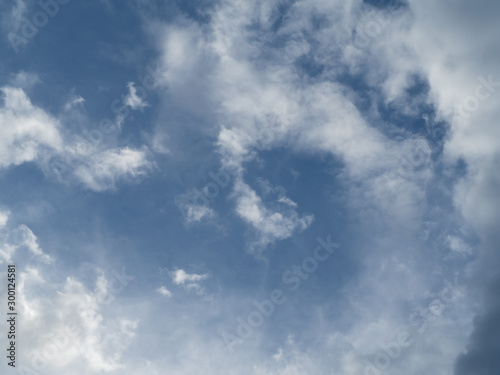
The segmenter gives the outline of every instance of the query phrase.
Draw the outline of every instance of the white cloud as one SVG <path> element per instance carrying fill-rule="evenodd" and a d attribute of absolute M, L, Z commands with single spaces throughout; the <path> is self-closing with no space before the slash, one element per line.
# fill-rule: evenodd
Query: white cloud
<path fill-rule="evenodd" d="M 172 295 L 172 294 L 165 286 L 161 286 L 155 291 L 158 293 L 166 297 L 170 298 Z"/>
<path fill-rule="evenodd" d="M 449 236 L 446 236 L 445 240 L 450 249 L 454 252 L 459 254 L 460 255 L 470 255 L 474 252 L 472 248 L 461 238 L 457 236 L 451 235 L 447 235 Z"/>
<path fill-rule="evenodd" d="M 67 111 L 79 105 L 82 105 L 85 101 L 85 99 L 79 95 L 73 94 L 71 94 L 64 107 Z"/>
<path fill-rule="evenodd" d="M 188 291 L 195 291 L 199 295 L 205 295 L 205 290 L 199 282 L 207 279 L 211 276 L 208 274 L 187 274 L 184 270 L 180 269 L 175 270 L 170 272 L 170 275 L 174 284 L 178 286 L 182 286 L 184 288 Z"/>
<path fill-rule="evenodd" d="M 137 90 L 133 82 L 129 82 L 127 85 L 129 92 L 124 101 L 124 103 L 130 107 L 135 110 L 140 109 L 142 109 L 148 106 L 148 103 L 142 98 L 137 95 Z M 140 88 L 145 92 L 144 88 Z"/>
<path fill-rule="evenodd" d="M 63 330 L 65 325 L 71 324 L 77 327 L 80 332 L 73 338 L 75 342 L 62 353 L 60 366 L 68 363 L 70 359 L 74 361 L 79 358 L 84 358 L 89 369 L 96 372 L 101 371 L 110 372 L 124 367 L 121 362 L 122 351 L 128 346 L 135 335 L 135 331 L 138 326 L 138 322 L 124 317 L 104 317 L 103 308 L 108 304 L 107 300 L 112 294 L 112 287 L 108 279 L 102 275 L 97 278 L 95 290 L 90 290 L 82 283 L 72 278 L 68 278 L 64 284 L 55 303 L 60 309 L 60 319 L 55 327 L 50 327 L 54 330 Z M 69 353 L 69 358 L 63 355 Z"/>
<path fill-rule="evenodd" d="M 0 211 L 0 263 L 10 263 L 15 257 L 19 250 L 26 249 L 33 254 L 34 258 L 47 264 L 53 262 L 53 258 L 47 254 L 40 248 L 37 237 L 33 233 L 26 225 L 22 224 L 13 229 L 8 222 L 9 221 L 10 211 Z"/>
<path fill-rule="evenodd" d="M 192 224 L 199 223 L 206 220 L 214 218 L 216 215 L 214 210 L 209 207 L 209 201 L 204 194 L 204 193 L 197 189 L 189 193 L 183 194 L 176 197 L 175 202 L 182 214 L 185 224 L 189 225 Z"/>
<path fill-rule="evenodd" d="M 59 127 L 58 121 L 41 109 L 33 105 L 22 89 L 6 86 L 0 89 L 4 96 L 3 100 L 4 102 L 0 109 L 0 168 L 4 168 L 36 160 L 44 154 L 48 154 L 62 150 L 63 141 L 58 129 Z"/>
<path fill-rule="evenodd" d="M 0 229 L 5 226 L 8 220 L 10 213 L 9 211 L 0 211 Z"/>
<path fill-rule="evenodd" d="M 202 219 L 207 218 L 211 218 L 215 216 L 214 210 L 210 208 L 205 206 L 195 205 L 190 205 L 188 204 L 181 209 L 186 210 L 186 220 L 188 223 L 195 222 L 200 222 Z"/>
<path fill-rule="evenodd" d="M 148 159 L 145 151 L 136 150 L 125 147 L 118 149 L 111 149 L 91 154 L 85 159 L 83 163 L 75 168 L 74 174 L 79 180 L 91 189 L 97 191 L 101 191 L 115 188 L 116 182 L 120 180 L 135 180 L 146 175 L 153 165 Z"/>
<path fill-rule="evenodd" d="M 21 246 L 25 246 L 36 256 L 40 258 L 44 261 L 48 263 L 52 262 L 53 260 L 51 257 L 43 252 L 38 243 L 37 237 L 33 233 L 26 225 L 20 225 L 18 229 L 21 235 L 22 241 Z"/>
<path fill-rule="evenodd" d="M 260 197 L 246 184 L 238 179 L 235 183 L 236 212 L 258 232 L 257 247 L 264 247 L 272 243 L 276 240 L 286 239 L 291 236 L 294 232 L 303 230 L 310 226 L 313 220 L 313 215 L 305 215 L 301 217 L 294 211 L 290 209 L 287 210 L 277 211 L 266 208 Z"/>
<path fill-rule="evenodd" d="M 353 74 L 367 71 L 368 81 L 372 87 L 383 86 L 383 102 L 395 101 L 408 83 L 408 76 L 417 71 L 426 73 L 442 117 L 453 121 L 453 137 L 447 144 L 447 154 L 452 157 L 464 156 L 471 167 L 468 175 L 455 191 L 456 203 L 485 238 L 492 238 L 498 225 L 498 137 L 494 137 L 497 115 L 496 100 L 481 103 L 481 111 L 474 112 L 469 119 L 454 120 L 455 103 L 461 103 L 477 83 L 477 75 L 493 70 L 498 59 L 482 64 L 484 54 L 469 57 L 470 66 L 457 58 L 466 54 L 471 43 L 493 43 L 484 50 L 495 51 L 496 34 L 472 41 L 460 29 L 463 22 L 451 23 L 444 5 L 428 1 L 412 2 L 415 19 L 413 29 L 401 27 L 409 18 L 395 19 L 363 52 L 352 45 L 352 32 L 357 22 L 377 12 L 372 8 L 359 7 L 360 1 L 311 1 L 294 3 L 276 34 L 295 37 L 277 52 L 268 50 L 269 36 L 255 33 L 256 22 L 265 30 L 275 23 L 273 8 L 277 3 L 244 1 L 223 2 L 218 6 L 206 37 L 202 28 L 189 22 L 169 28 L 163 42 L 168 84 L 184 93 L 203 91 L 195 83 L 201 73 L 208 71 L 203 84 L 213 79 L 207 91 L 217 104 L 215 110 L 224 126 L 218 129 L 218 145 L 224 165 L 239 171 L 234 190 L 235 211 L 258 235 L 258 239 L 264 246 L 311 226 L 312 216 L 297 214 L 297 204 L 283 195 L 274 201 L 259 196 L 245 180 L 245 166 L 263 150 L 284 146 L 294 152 L 331 153 L 343 161 L 346 167 L 342 176 L 349 190 L 348 206 L 369 218 L 370 228 L 384 227 L 383 235 L 372 237 L 361 272 L 342 292 L 349 299 L 342 312 L 343 333 L 328 318 L 336 308 L 334 304 L 310 308 L 315 323 L 309 334 L 318 341 L 325 337 L 324 352 L 316 346 L 303 353 L 291 344 L 272 358 L 259 348 L 265 340 L 249 341 L 243 353 L 230 358 L 205 327 L 204 313 L 182 314 L 182 325 L 168 313 L 169 334 L 158 339 L 169 346 L 175 359 L 169 363 L 165 349 L 153 362 L 125 356 L 124 348 L 133 338 L 138 326 L 134 319 L 110 316 L 99 303 L 110 291 L 105 277 L 99 277 L 93 289 L 73 277 L 53 286 L 39 269 L 29 268 L 22 272 L 22 297 L 27 326 L 33 332 L 51 333 L 45 326 L 64 329 L 59 320 L 65 318 L 77 324 L 81 332 L 51 365 L 62 373 L 122 371 L 121 364 L 131 373 L 143 373 L 145 368 L 152 373 L 230 373 L 240 370 L 260 374 L 306 374 L 331 372 L 322 362 L 331 358 L 338 373 L 363 373 L 363 359 L 377 354 L 379 343 L 386 344 L 407 316 L 406 305 L 417 293 L 429 290 L 428 274 L 444 272 L 437 264 L 430 272 L 417 262 L 426 255 L 417 245 L 404 242 L 398 234 L 392 241 L 384 236 L 406 225 L 417 227 L 425 209 L 425 183 L 433 176 L 429 144 L 423 139 L 390 140 L 376 129 L 377 117 L 367 119 L 355 107 L 356 94 L 334 81 L 342 68 L 338 66 L 338 55 Z M 402 373 L 410 367 L 417 373 L 449 374 L 455 355 L 464 348 L 464 337 L 470 329 L 468 314 L 459 306 L 429 328 L 419 343 L 391 366 L 387 374 Z M 128 149 L 96 150 L 78 154 L 71 143 L 64 152 L 77 154 L 76 177 L 92 190 L 113 188 L 117 180 L 142 176 L 149 167 L 145 152 Z M 299 77 L 294 62 L 306 53 L 312 53 L 316 61 L 325 65 L 325 83 L 315 83 Z M 0 248 L 4 257 L 12 257 L 21 242 L 37 258 L 42 251 L 29 228 L 19 227 L 20 242 L 3 241 Z M 178 268 L 170 274 L 175 285 L 199 290 L 208 274 L 192 274 Z M 189 221 L 200 221 L 215 214 L 207 205 L 185 205 Z M 467 245 L 459 237 L 449 236 L 445 241 L 453 251 L 468 253 Z M 311 20 L 318 13 L 327 18 L 326 26 L 314 32 Z M 30 349 L 43 351 L 44 346 L 27 333 L 24 341 L 34 343 Z M 216 56 L 218 63 L 203 70 L 204 56 Z M 153 319 L 148 332 L 158 334 L 158 321 Z M 50 299 L 35 292 L 35 286 L 42 285 Z M 8 225 L 7 213 L 0 215 L 0 227 Z M 157 292 L 168 297 L 170 292 L 163 285 Z M 94 313 L 91 317 L 79 310 L 79 305 Z M 447 31 L 450 26 L 461 37 L 455 38 Z M 50 290 L 62 293 L 56 299 Z M 287 116 L 279 115 L 284 105 Z M 491 267 L 496 273 L 497 263 L 492 263 Z M 43 145 L 58 151 L 58 146 Z"/>
<path fill-rule="evenodd" d="M 283 203 L 289 206 L 293 207 L 297 207 L 297 203 L 286 197 L 280 197 L 278 200 L 278 202 Z"/>
<path fill-rule="evenodd" d="M 200 281 L 207 279 L 210 276 L 207 274 L 189 274 L 184 271 L 185 270 L 180 269 L 176 269 L 176 270 L 171 272 L 172 281 L 177 285 L 185 285 L 186 283 Z"/>
<path fill-rule="evenodd" d="M 29 90 L 34 87 L 34 86 L 40 82 L 40 79 L 38 74 L 30 72 L 21 71 L 11 77 L 10 82 L 11 86 L 23 89 L 24 90 Z"/>
<path fill-rule="evenodd" d="M 33 374 L 44 373 L 95 373 L 108 372 L 122 368 L 123 354 L 134 338 L 138 327 L 138 320 L 125 316 L 123 309 L 117 314 L 114 305 L 112 309 L 107 308 L 110 303 L 118 304 L 117 295 L 126 281 L 106 274 L 96 267 L 95 278 L 87 274 L 85 279 L 91 279 L 91 285 L 86 285 L 74 275 L 78 270 L 66 271 L 73 276 L 66 277 L 56 265 L 55 260 L 44 253 L 40 247 L 36 235 L 24 224 L 14 227 L 10 226 L 7 212 L 1 211 L 2 224 L 0 230 L 0 262 L 16 263 L 16 311 L 22 318 L 22 324 L 18 324 L 16 334 L 23 339 L 17 342 L 18 353 L 16 366 L 20 372 Z M 6 279 L 6 269 L 1 269 L 0 276 Z M 3 299 L 7 299 L 6 290 L 2 290 L 1 295 Z"/>
<path fill-rule="evenodd" d="M 148 157 L 146 149 L 139 150 L 126 147 L 106 149 L 104 144 L 98 148 L 77 142 L 71 141 L 61 133 L 60 121 L 49 114 L 42 109 L 34 105 L 22 89 L 8 86 L 4 86 L 0 89 L 4 95 L 3 104 L 0 108 L 0 168 L 6 168 L 28 162 L 36 162 L 42 166 L 44 172 L 51 174 L 65 172 L 70 173 L 76 181 L 82 183 L 90 189 L 97 191 L 115 188 L 117 182 L 136 180 L 145 176 L 153 165 Z M 85 100 L 80 96 L 73 95 L 66 105 L 67 111 Z"/>
<path fill-rule="evenodd" d="M 368 67 L 369 83 L 373 86 L 384 86 L 385 100 L 390 102 L 407 85 L 412 74 L 418 70 L 412 54 L 402 54 L 392 58 L 406 67 L 398 69 L 395 61 L 388 70 L 381 44 L 374 40 L 368 51 L 360 51 L 353 46 L 353 30 L 366 12 L 376 13 L 373 7 L 362 7 L 359 2 L 333 2 L 313 1 L 296 3 L 287 12 L 276 35 L 288 43 L 271 49 L 267 43 L 272 36 L 270 29 L 280 16 L 275 2 L 264 4 L 240 1 L 224 3 L 214 9 L 208 33 L 192 21 L 185 20 L 173 28 L 165 28 L 161 45 L 167 89 L 177 92 L 197 91 L 211 97 L 197 102 L 215 103 L 212 108 L 221 125 L 218 130 L 217 143 L 223 167 L 232 170 L 242 182 L 234 190 L 237 213 L 263 237 L 259 240 L 264 247 L 277 239 L 287 238 L 297 230 L 307 228 L 312 219 L 306 215 L 302 218 L 294 211 L 278 212 L 250 190 L 245 174 L 246 163 L 256 159 L 261 151 L 283 146 L 295 152 L 333 154 L 345 163 L 345 181 L 359 191 L 359 186 L 364 186 L 359 197 L 369 193 L 374 200 L 371 204 L 392 212 L 390 216 L 399 218 L 395 222 L 411 221 L 414 226 L 422 210 L 418 204 L 422 198 L 425 180 L 431 178 L 433 165 L 430 156 L 430 147 L 425 140 L 398 140 L 388 137 L 371 124 L 381 122 L 378 113 L 370 113 L 374 118 L 363 116 L 355 105 L 359 99 L 354 91 L 334 80 L 347 67 L 354 71 L 362 67 Z M 302 82 L 298 61 L 308 53 L 327 71 L 321 79 Z M 390 17 L 385 32 L 398 35 L 410 18 L 406 13 L 401 11 L 397 17 Z M 327 21 L 321 30 L 315 30 L 315 26 L 304 14 L 316 14 L 319 8 Z M 393 209 L 389 203 L 395 193 L 405 206 L 404 210 Z M 400 40 L 393 40 L 389 48 L 398 49 L 405 43 Z M 309 42 L 302 36 L 305 29 L 314 43 Z M 249 27 L 257 19 L 261 28 Z M 211 62 L 202 66 L 198 64 L 203 58 Z M 197 214 L 208 215 L 208 210 L 197 210 Z M 375 185 L 378 194 L 370 194 Z M 188 63 L 184 56 L 193 57 Z M 271 224 L 268 228 L 263 222 Z M 387 191 L 388 184 L 393 186 Z"/>
<path fill-rule="evenodd" d="M 87 188 L 97 191 L 115 188 L 118 181 L 126 181 L 137 180 L 145 176 L 151 169 L 153 164 L 149 159 L 147 149 L 143 148 L 139 150 L 127 147 L 117 148 L 107 148 L 105 141 L 95 146 L 86 141 L 80 136 L 77 141 L 71 140 L 77 134 L 72 134 L 62 131 L 61 120 L 49 114 L 41 108 L 34 105 L 23 89 L 9 86 L 5 86 L 0 89 L 3 94 L 3 102 L 0 106 L 0 169 L 18 165 L 28 162 L 34 162 L 40 165 L 45 173 L 49 175 L 56 175 L 61 182 L 69 177 L 61 174 L 70 174 L 69 181 L 83 183 Z M 65 111 L 73 111 L 76 106 L 83 103 L 84 99 L 80 96 L 72 94 L 65 106 Z M 14 80 L 21 86 L 27 86 L 26 81 L 33 81 L 38 76 L 19 73 Z M 143 105 L 131 99 L 134 106 Z M 63 121 L 75 120 L 62 116 Z M 81 121 L 81 114 L 77 118 Z"/>
<path fill-rule="evenodd" d="M 7 22 L 3 26 L 9 30 L 15 32 L 21 27 L 23 18 L 25 17 L 28 9 L 25 0 L 16 0 L 13 6 L 10 14 L 7 18 Z"/>
<path fill-rule="evenodd" d="M 246 166 L 264 150 L 283 147 L 289 152 L 312 154 L 331 154 L 346 165 L 338 178 L 346 190 L 346 206 L 361 218 L 370 238 L 370 251 L 363 252 L 353 249 L 353 256 L 367 266 L 344 292 L 351 298 L 343 313 L 349 327 L 345 338 L 331 345 L 340 373 L 363 373 L 363 355 L 377 354 L 375 346 L 387 339 L 405 317 L 404 303 L 431 286 L 430 275 L 446 272 L 438 266 L 429 271 L 419 263 L 423 251 L 413 241 L 429 208 L 426 201 L 427 185 L 433 178 L 434 160 L 431 156 L 433 148 L 426 139 L 413 136 L 410 131 L 395 129 L 393 134 L 383 130 L 394 125 L 384 120 L 375 107 L 361 113 L 358 107 L 365 99 L 338 81 L 349 73 L 356 79 L 366 80 L 370 101 L 396 106 L 400 112 L 410 116 L 417 116 L 414 106 L 428 104 L 431 99 L 422 94 L 410 104 L 401 99 L 416 75 L 426 78 L 421 56 L 411 45 L 416 40 L 412 30 L 415 20 L 411 10 L 390 17 L 380 34 L 363 51 L 354 46 L 353 36 L 360 23 L 365 23 L 380 11 L 359 1 L 297 1 L 283 14 L 274 11 L 279 2 L 261 3 L 241 0 L 223 2 L 213 11 L 209 28 L 186 20 L 176 25 L 175 32 L 164 32 L 166 43 L 162 43 L 167 90 L 177 92 L 200 91 L 210 95 L 219 124 L 217 142 L 223 166 L 237 175 L 233 193 L 236 213 L 255 231 L 262 246 L 287 237 L 310 226 L 313 216 L 298 215 L 295 202 L 280 196 L 277 201 L 287 205 L 286 209 L 258 195 L 247 182 Z M 454 333 L 453 324 L 466 330 L 469 322 L 466 309 L 459 307 L 421 340 L 408 356 L 419 373 L 424 373 L 428 364 L 417 361 L 426 352 L 440 353 L 428 359 L 441 375 L 448 373 L 455 357 L 463 347 L 465 332 Z M 318 308 L 315 337 L 322 337 L 331 324 L 323 314 L 331 314 L 330 306 Z M 300 67 L 300 58 L 307 58 L 322 69 L 321 76 L 309 77 Z M 315 373 L 300 368 L 285 365 L 273 373 Z M 441 32 L 437 21 L 432 31 L 421 40 L 423 46 Z M 409 363 L 402 359 L 388 373 L 403 372 Z M 206 56 L 214 57 L 201 73 L 197 61 Z M 435 63 L 430 53 L 422 59 L 431 65 Z M 452 41 L 448 40 L 435 47 L 442 50 Z M 455 65 L 451 55 L 443 68 Z M 450 343 L 446 350 L 440 349 L 440 342 Z M 322 18 L 321 27 L 314 20 L 319 14 Z M 454 345 L 446 337 L 457 338 Z M 198 85 L 193 78 L 203 77 Z M 448 74 L 451 83 L 454 72 Z M 447 15 L 443 8 L 438 14 Z M 493 211 L 483 210 L 485 216 Z M 331 337 L 339 332 L 333 329 Z"/>

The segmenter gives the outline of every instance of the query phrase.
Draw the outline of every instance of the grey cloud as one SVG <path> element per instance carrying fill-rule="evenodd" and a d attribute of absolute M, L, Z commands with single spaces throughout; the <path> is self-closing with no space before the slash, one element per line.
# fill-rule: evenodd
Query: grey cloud
<path fill-rule="evenodd" d="M 474 330 L 470 337 L 470 340 L 466 352 L 462 354 L 457 358 L 455 366 L 455 375 L 498 375 L 500 367 L 500 301 L 498 297 L 500 294 L 500 277 L 489 288 L 487 297 L 490 305 L 485 312 L 477 316 L 474 321 Z"/>

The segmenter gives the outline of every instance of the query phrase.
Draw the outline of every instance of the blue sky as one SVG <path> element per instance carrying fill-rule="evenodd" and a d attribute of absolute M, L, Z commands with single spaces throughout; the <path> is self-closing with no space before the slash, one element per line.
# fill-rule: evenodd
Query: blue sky
<path fill-rule="evenodd" d="M 498 119 L 498 4 L 490 1 L 405 1 L 317 0 L 125 1 L 17 0 L 0 2 L 2 28 L 0 70 L 0 274 L 5 281 L 8 264 L 16 263 L 18 324 L 16 369 L 1 362 L 8 374 L 199 374 L 375 374 L 498 375 L 499 280 L 498 231 L 498 166 L 500 151 Z M 7 301 L 7 289 L 1 288 L 2 301 Z M 3 318 L 2 333 L 9 329 Z"/>

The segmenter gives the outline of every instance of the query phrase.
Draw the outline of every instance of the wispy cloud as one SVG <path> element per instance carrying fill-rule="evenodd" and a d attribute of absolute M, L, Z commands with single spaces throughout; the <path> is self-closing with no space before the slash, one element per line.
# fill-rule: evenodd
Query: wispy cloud
<path fill-rule="evenodd" d="M 129 91 L 127 95 L 124 100 L 124 103 L 130 107 L 135 110 L 140 109 L 142 109 L 149 105 L 148 104 L 143 98 L 142 98 L 137 95 L 137 88 L 136 88 L 134 83 L 130 81 L 127 85 Z M 141 87 L 141 89 L 143 89 L 144 90 L 145 89 Z"/>

